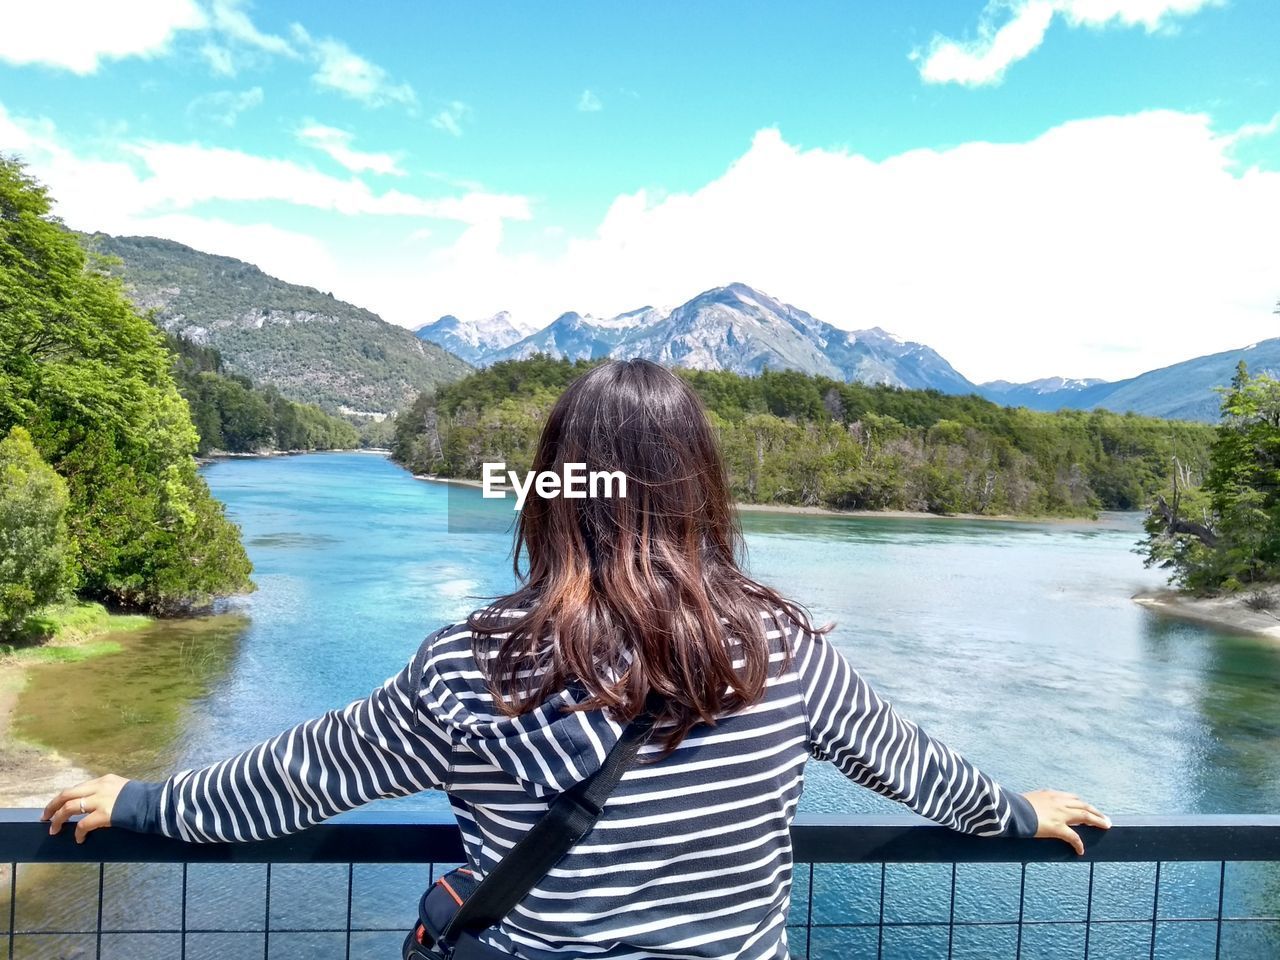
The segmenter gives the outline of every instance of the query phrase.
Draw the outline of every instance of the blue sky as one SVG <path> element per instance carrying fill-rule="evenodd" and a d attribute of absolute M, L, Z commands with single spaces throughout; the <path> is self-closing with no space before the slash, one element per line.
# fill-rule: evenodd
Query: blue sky
<path fill-rule="evenodd" d="M 833 3 L 292 4 L 222 0 L 134 0 L 125 12 L 64 0 L 8 13 L 0 45 L 0 149 L 21 155 L 60 199 L 59 213 L 76 228 L 159 235 L 254 262 L 283 278 L 322 287 L 411 327 L 447 312 L 476 317 L 506 308 L 531 328 L 568 309 L 607 314 L 648 303 L 671 306 L 708 287 L 742 279 L 845 328 L 876 326 L 931 344 L 973 380 L 1061 375 L 1116 377 L 1280 333 L 1271 310 L 1280 292 L 1280 8 L 1263 0 L 955 0 L 897 5 Z"/>

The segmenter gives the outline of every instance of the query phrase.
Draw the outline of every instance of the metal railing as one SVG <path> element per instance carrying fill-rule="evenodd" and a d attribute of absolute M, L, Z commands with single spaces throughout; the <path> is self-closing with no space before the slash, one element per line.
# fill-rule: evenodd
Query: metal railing
<path fill-rule="evenodd" d="M 1082 829 L 1088 848 L 1079 858 L 1060 842 L 971 838 L 912 818 L 800 816 L 793 827 L 795 866 L 788 934 L 795 958 L 1034 958 L 1280 959 L 1280 816 L 1119 817 L 1110 832 Z M 52 838 L 34 810 L 0 810 L 0 862 L 6 874 L 0 894 L 0 941 L 9 960 L 50 957 L 203 958 L 395 957 L 419 894 L 435 873 L 464 858 L 457 827 L 445 813 L 406 819 L 372 811 L 352 813 L 291 837 L 246 844 L 197 845 L 116 830 L 96 832 L 83 846 L 74 843 L 69 829 Z"/>

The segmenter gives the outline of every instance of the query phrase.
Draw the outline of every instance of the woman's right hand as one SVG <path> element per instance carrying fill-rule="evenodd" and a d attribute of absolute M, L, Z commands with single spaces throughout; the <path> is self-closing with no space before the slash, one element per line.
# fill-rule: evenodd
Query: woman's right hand
<path fill-rule="evenodd" d="M 45 806 L 40 819 L 50 822 L 49 833 L 55 836 L 70 818 L 79 814 L 84 814 L 75 826 L 75 843 L 83 843 L 87 834 L 95 830 L 111 826 L 111 817 L 118 794 L 129 780 L 110 774 L 62 790 Z"/>
<path fill-rule="evenodd" d="M 1105 830 L 1111 827 L 1110 819 L 1093 806 L 1074 794 L 1060 791 L 1042 789 L 1023 794 L 1025 798 L 1030 802 L 1038 818 L 1037 838 L 1048 838 L 1059 839 L 1071 846 L 1079 856 L 1084 853 L 1084 842 L 1072 826 L 1085 825 Z"/>

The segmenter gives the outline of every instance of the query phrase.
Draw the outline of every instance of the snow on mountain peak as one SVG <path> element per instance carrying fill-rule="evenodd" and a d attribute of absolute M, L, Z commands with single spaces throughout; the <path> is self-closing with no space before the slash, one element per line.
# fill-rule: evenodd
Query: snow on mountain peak
<path fill-rule="evenodd" d="M 417 329 L 414 333 L 421 339 L 436 343 L 471 363 L 481 362 L 484 356 L 496 350 L 501 350 L 522 339 L 527 334 L 512 323 L 508 311 L 501 311 L 491 316 L 470 320 L 463 320 L 453 315 L 446 315 Z"/>
<path fill-rule="evenodd" d="M 904 346 L 911 342 L 895 334 L 885 330 L 879 326 L 874 327 L 854 332 L 861 334 L 865 334 L 891 342 L 899 346 Z"/>
<path fill-rule="evenodd" d="M 754 374 L 766 369 L 792 369 L 837 379 L 939 389 L 949 392 L 970 392 L 975 387 L 932 350 L 882 330 L 852 331 L 836 327 L 742 282 L 707 290 L 671 309 L 647 306 L 603 318 L 571 312 L 562 314 L 548 325 L 504 345 L 467 344 L 463 357 L 481 365 L 543 353 L 574 359 L 643 357 L 673 366 Z M 508 316 L 501 325 L 492 317 L 492 326 L 515 329 Z M 455 349 L 442 333 L 441 345 Z"/>
<path fill-rule="evenodd" d="M 640 308 L 625 312 L 606 319 L 600 319 L 595 321 L 599 326 L 610 329 L 624 330 L 653 324 L 664 318 L 665 314 L 650 306 Z"/>

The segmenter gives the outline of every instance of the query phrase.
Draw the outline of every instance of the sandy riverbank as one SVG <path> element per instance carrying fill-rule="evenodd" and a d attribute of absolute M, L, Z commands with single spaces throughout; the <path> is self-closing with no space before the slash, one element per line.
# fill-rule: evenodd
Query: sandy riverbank
<path fill-rule="evenodd" d="M 261 459 L 321 453 L 369 453 L 385 457 L 391 455 L 391 450 L 383 448 L 338 448 L 327 450 L 310 450 L 306 449 L 288 450 L 267 450 L 255 452 L 243 452 L 211 451 L 195 458 L 198 466 L 205 466 L 221 460 L 250 459 Z"/>
<path fill-rule="evenodd" d="M 419 480 L 436 483 L 471 487 L 478 488 L 482 488 L 482 482 L 477 480 L 440 477 L 435 475 L 427 474 L 414 474 L 413 478 Z"/>
<path fill-rule="evenodd" d="M 15 736 L 15 711 L 32 669 L 45 664 L 79 662 L 120 650 L 118 638 L 122 633 L 139 630 L 152 622 L 145 616 L 111 614 L 96 603 L 71 602 L 44 610 L 42 615 L 51 625 L 53 636 L 43 643 L 0 648 L 0 807 L 22 807 L 41 806 L 60 789 L 92 777 L 85 769 L 51 749 L 25 741 Z"/>
<path fill-rule="evenodd" d="M 940 514 L 923 511 L 889 510 L 848 510 L 780 504 L 763 504 L 737 503 L 737 509 L 742 512 L 773 513 L 841 517 L 982 521 L 1052 523 L 1088 523 L 1095 522 L 1093 517 L 1027 516 L 996 514 L 980 514 L 966 513 Z"/>
<path fill-rule="evenodd" d="M 91 774 L 54 751 L 15 739 L 11 731 L 14 708 L 26 680 L 26 666 L 12 659 L 0 660 L 0 771 L 0 807 L 42 807 L 58 790 L 90 778 Z"/>
<path fill-rule="evenodd" d="M 1280 639 L 1280 587 L 1271 587 L 1263 591 L 1270 599 L 1272 610 L 1256 609 L 1245 602 L 1247 597 L 1254 596 L 1254 592 L 1208 597 L 1200 597 L 1172 589 L 1146 591 L 1132 596 L 1135 602 L 1168 615 L 1229 630 Z"/>
<path fill-rule="evenodd" d="M 737 503 L 738 510 L 745 512 L 790 514 L 858 518 L 920 519 L 1052 523 L 1087 523 L 1095 521 L 1088 517 L 1029 516 L 961 513 L 951 514 L 939 514 L 922 511 L 888 510 L 841 510 L 828 508 L 779 504 L 763 504 Z M 480 488 L 482 484 L 479 480 L 447 478 L 426 474 L 414 474 L 415 479 L 430 482 Z"/>

